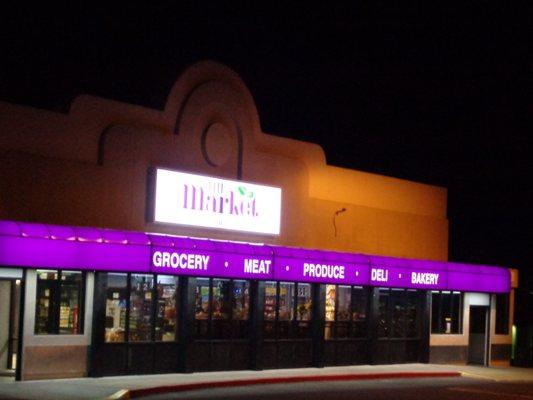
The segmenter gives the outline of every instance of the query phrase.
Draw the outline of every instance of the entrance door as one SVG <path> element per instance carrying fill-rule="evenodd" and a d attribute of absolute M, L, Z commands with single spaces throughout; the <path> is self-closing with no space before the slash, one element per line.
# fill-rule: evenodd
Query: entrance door
<path fill-rule="evenodd" d="M 20 280 L 0 280 L 0 375 L 15 376 L 15 372 L 17 363 L 18 334 L 20 301 Z"/>
<path fill-rule="evenodd" d="M 407 289 L 376 288 L 378 296 L 373 296 L 374 300 L 372 312 L 376 322 L 376 331 L 371 333 L 373 342 L 371 355 L 373 364 L 386 364 L 420 362 L 425 358 L 425 339 L 426 335 L 423 323 L 422 313 L 425 306 L 425 296 L 423 291 Z"/>
<path fill-rule="evenodd" d="M 195 354 L 187 362 L 192 371 L 241 370 L 250 368 L 250 357 L 251 353 L 250 340 L 251 335 L 250 304 L 252 288 L 251 281 L 232 279 L 200 278 L 190 278 L 190 283 L 194 283 L 194 302 L 190 303 L 189 307 L 194 313 L 194 321 L 192 332 L 191 354 Z"/>
<path fill-rule="evenodd" d="M 179 372 L 179 349 L 177 325 L 178 307 L 178 278 L 170 275 L 137 274 L 133 273 L 111 273 L 97 272 L 95 279 L 95 287 L 93 309 L 92 365 L 90 370 L 91 376 Z"/>
<path fill-rule="evenodd" d="M 468 355 L 468 362 L 474 364 L 487 365 L 487 344 L 488 318 L 489 306 L 470 306 L 469 340 Z"/>

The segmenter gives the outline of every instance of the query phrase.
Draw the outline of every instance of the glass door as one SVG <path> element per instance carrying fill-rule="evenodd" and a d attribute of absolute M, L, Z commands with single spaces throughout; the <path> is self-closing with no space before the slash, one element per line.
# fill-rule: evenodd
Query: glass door
<path fill-rule="evenodd" d="M 313 308 L 313 286 L 308 283 L 280 282 L 268 281 L 264 283 L 263 318 L 263 350 L 261 364 L 263 368 L 277 368 L 308 367 L 312 366 L 313 356 L 312 322 Z"/>
<path fill-rule="evenodd" d="M 210 278 L 196 278 L 194 297 L 194 328 L 193 332 L 194 350 L 194 356 L 191 360 L 192 370 L 197 371 L 232 370 L 249 368 L 250 362 L 250 310 L 251 282 L 247 280 L 241 280 Z"/>
<path fill-rule="evenodd" d="M 422 359 L 422 314 L 424 299 L 424 292 L 410 289 L 376 288 L 378 292 L 376 310 L 376 315 L 375 350 L 372 356 L 374 364 L 404 363 L 417 362 Z"/>
<path fill-rule="evenodd" d="M 489 306 L 470 306 L 469 331 L 468 362 L 472 364 L 487 365 L 487 346 L 488 318 Z"/>
<path fill-rule="evenodd" d="M 178 355 L 179 351 L 178 334 L 178 277 L 165 275 L 122 273 L 97 273 L 95 286 L 93 342 L 94 346 L 92 376 L 110 375 L 177 372 L 179 365 Z"/>

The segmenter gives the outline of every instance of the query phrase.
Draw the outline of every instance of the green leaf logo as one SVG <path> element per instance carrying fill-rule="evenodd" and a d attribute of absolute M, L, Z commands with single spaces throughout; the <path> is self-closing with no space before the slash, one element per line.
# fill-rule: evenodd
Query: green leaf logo
<path fill-rule="evenodd" d="M 255 197 L 255 193 L 246 189 L 246 187 L 240 186 L 239 185 L 238 190 L 241 195 L 249 198 L 252 199 Z"/>

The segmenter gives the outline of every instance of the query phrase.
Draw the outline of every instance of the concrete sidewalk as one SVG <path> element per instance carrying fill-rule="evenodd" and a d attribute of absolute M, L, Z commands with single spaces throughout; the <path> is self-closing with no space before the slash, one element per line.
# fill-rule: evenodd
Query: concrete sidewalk
<path fill-rule="evenodd" d="M 190 388 L 212 387 L 219 383 L 223 386 L 235 381 L 242 381 L 243 386 L 248 382 L 285 380 L 289 379 L 302 380 L 357 379 L 401 379 L 443 376 L 457 376 L 457 374 L 476 379 L 484 379 L 496 381 L 533 381 L 533 369 L 517 368 L 512 367 L 492 368 L 469 366 L 439 365 L 428 364 L 398 364 L 398 365 L 330 367 L 320 369 L 316 368 L 274 370 L 256 371 L 231 371 L 184 374 L 145 375 L 112 377 L 44 380 L 38 381 L 10 382 L 0 381 L 0 399 L 36 399 L 40 400 L 55 399 L 59 400 L 68 399 L 105 399 L 124 389 L 139 393 L 144 389 L 167 387 L 175 387 L 187 384 Z"/>

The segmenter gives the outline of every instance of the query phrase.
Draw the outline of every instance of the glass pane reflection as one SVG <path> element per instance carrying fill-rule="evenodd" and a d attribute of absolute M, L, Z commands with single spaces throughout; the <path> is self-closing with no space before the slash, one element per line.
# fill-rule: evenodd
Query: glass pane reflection
<path fill-rule="evenodd" d="M 129 342 L 142 341 L 151 341 L 152 310 L 152 296 L 154 285 L 154 279 L 153 275 L 135 274 L 131 274 L 130 308 L 129 323 Z"/>

